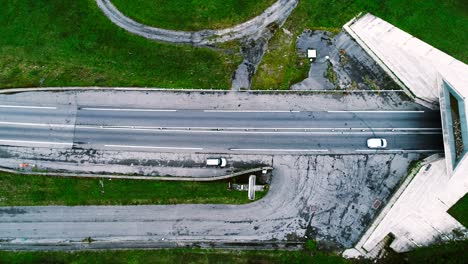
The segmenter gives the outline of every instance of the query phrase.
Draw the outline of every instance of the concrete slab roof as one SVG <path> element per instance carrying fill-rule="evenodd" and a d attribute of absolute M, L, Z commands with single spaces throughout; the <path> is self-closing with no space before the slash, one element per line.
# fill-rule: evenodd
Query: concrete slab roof
<path fill-rule="evenodd" d="M 437 77 L 439 73 L 466 99 L 468 96 L 468 65 L 435 48 L 385 21 L 370 14 L 366 14 L 361 17 L 352 21 L 345 26 L 345 29 L 371 50 L 398 78 L 402 83 L 414 93 L 417 97 L 430 102 L 438 102 L 438 96 Z"/>

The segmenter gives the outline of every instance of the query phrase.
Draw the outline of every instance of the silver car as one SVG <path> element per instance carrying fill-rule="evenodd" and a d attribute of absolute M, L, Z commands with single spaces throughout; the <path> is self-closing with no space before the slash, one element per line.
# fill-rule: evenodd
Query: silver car
<path fill-rule="evenodd" d="M 380 138 L 370 138 L 367 140 L 367 144 L 368 148 L 375 149 L 385 148 L 387 147 L 387 143 L 386 139 Z"/>

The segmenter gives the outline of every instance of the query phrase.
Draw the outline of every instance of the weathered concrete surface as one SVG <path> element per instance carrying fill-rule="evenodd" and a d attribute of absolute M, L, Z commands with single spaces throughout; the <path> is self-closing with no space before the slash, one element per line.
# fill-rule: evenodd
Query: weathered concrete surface
<path fill-rule="evenodd" d="M 465 87 L 468 80 L 468 65 L 450 56 L 418 39 L 383 20 L 370 14 L 367 14 L 357 19 L 352 20 L 345 25 L 344 29 L 356 39 L 368 52 L 387 72 L 401 81 L 401 84 L 418 98 L 430 103 L 438 104 L 439 90 L 437 83 L 438 73 L 442 74 L 445 78 L 450 79 L 449 82 L 459 83 L 461 87 Z"/>
<path fill-rule="evenodd" d="M 224 175 L 242 170 L 272 165 L 272 156 L 268 155 L 223 155 L 228 161 L 228 166 L 225 168 L 220 168 L 206 167 L 206 159 L 210 157 L 216 156 L 216 154 L 193 153 L 172 153 L 168 152 L 164 153 L 152 152 L 87 150 L 75 149 L 59 149 L 20 147 L 12 147 L 2 146 L 0 149 L 0 165 L 5 168 L 27 171 L 70 172 L 92 174 L 116 174 L 150 176 L 195 177 L 214 177 Z M 24 164 L 29 164 L 25 168 Z"/>
<path fill-rule="evenodd" d="M 181 176 L 173 177 L 175 176 L 152 176 L 130 175 L 122 175 L 108 174 L 104 172 L 97 174 L 92 174 L 88 172 L 84 173 L 68 172 L 69 171 L 61 172 L 39 172 L 28 170 L 14 170 L 0 167 L 1 172 L 19 175 L 45 176 L 54 177 L 67 177 L 84 178 L 107 179 L 111 180 L 114 179 L 137 180 L 158 181 L 171 181 L 202 182 L 229 180 L 235 178 L 239 179 L 248 175 L 253 175 L 261 177 L 261 184 L 269 184 L 271 178 L 269 172 L 274 168 L 270 167 L 259 167 L 246 170 L 243 170 L 223 175 L 215 176 L 203 176 L 193 177 L 189 176 L 185 177 Z M 259 191 L 264 191 L 264 186 L 262 185 L 257 186 Z"/>
<path fill-rule="evenodd" d="M 416 153 L 403 155 L 356 155 L 334 156 L 275 156 L 273 162 L 275 168 L 269 193 L 260 201 L 245 205 L 182 205 L 160 206 L 102 206 L 70 207 L 58 206 L 36 207 L 14 207 L 0 208 L 0 245 L 12 249 L 29 247 L 33 249 L 35 245 L 30 243 L 47 243 L 80 247 L 80 241 L 88 237 L 98 241 L 126 242 L 180 241 L 240 242 L 286 240 L 295 241 L 307 238 L 315 238 L 325 245 L 339 248 L 352 246 L 359 238 L 377 212 L 372 206 L 376 200 L 386 203 L 390 194 L 406 173 L 406 167 L 410 161 L 420 158 Z"/>
<path fill-rule="evenodd" d="M 248 91 L 244 92 L 224 91 L 195 91 L 191 90 L 185 91 L 178 90 L 131 88 L 116 88 L 70 87 L 68 88 L 40 88 L 35 91 L 17 89 L 7 90 L 0 90 L 0 103 L 15 104 L 13 103 L 40 105 L 100 106 L 104 107 L 118 105 L 122 107 L 172 109 L 172 108 L 202 110 L 206 109 L 229 110 L 264 110 L 287 111 L 291 110 L 310 111 L 355 110 L 422 110 L 427 109 L 411 101 L 402 93 L 384 93 L 364 92 L 348 93 L 280 92 L 270 92 Z M 39 103 L 36 98 L 41 98 Z M 70 113 L 71 117 L 76 113 Z M 74 122 L 71 118 L 68 122 Z M 103 102 L 102 98 L 107 98 Z"/>
<path fill-rule="evenodd" d="M 252 78 L 256 71 L 260 63 L 267 48 L 268 43 L 271 38 L 274 34 L 280 25 L 282 25 L 287 17 L 284 17 L 284 19 L 277 22 L 281 24 L 275 24 L 268 27 L 263 31 L 262 36 L 256 39 L 251 39 L 244 41 L 241 48 L 241 52 L 244 58 L 242 62 L 234 73 L 232 80 L 231 90 L 241 90 L 250 89 L 251 85 Z"/>
<path fill-rule="evenodd" d="M 456 201 L 451 193 L 460 193 L 457 189 L 465 193 L 468 191 L 468 181 L 465 175 L 452 178 L 446 175 L 445 159 L 435 156 L 428 159 L 415 175 L 399 189 L 397 194 L 383 210 L 375 222 L 353 249 L 345 251 L 345 256 L 350 257 L 365 256 L 374 258 L 381 249 L 378 244 L 391 233 L 395 239 L 391 242 L 390 247 L 397 252 L 405 252 L 420 246 L 427 246 L 435 242 L 466 238 L 468 237 L 468 230 L 446 212 Z"/>
<path fill-rule="evenodd" d="M 392 80 L 387 74 L 349 35 L 344 32 L 334 35 L 329 32 L 317 30 L 315 31 L 308 30 L 300 35 L 296 43 L 299 53 L 305 55 L 310 48 L 317 50 L 317 59 L 311 63 L 308 78 L 301 82 L 292 86 L 291 89 L 296 90 L 319 89 L 324 89 L 328 90 L 335 89 L 358 90 L 400 90 L 399 85 Z"/>
<path fill-rule="evenodd" d="M 256 39 L 260 37 L 265 29 L 270 25 L 275 23 L 279 25 L 278 21 L 282 21 L 288 17 L 297 4 L 299 0 L 279 0 L 267 9 L 260 15 L 248 21 L 230 28 L 219 30 L 204 30 L 193 32 L 169 30 L 147 26 L 139 23 L 125 16 L 112 4 L 110 0 L 96 0 L 98 6 L 111 21 L 118 26 L 134 34 L 150 39 L 160 41 L 176 43 L 184 43 L 196 45 L 207 45 L 249 37 L 248 38 Z"/>

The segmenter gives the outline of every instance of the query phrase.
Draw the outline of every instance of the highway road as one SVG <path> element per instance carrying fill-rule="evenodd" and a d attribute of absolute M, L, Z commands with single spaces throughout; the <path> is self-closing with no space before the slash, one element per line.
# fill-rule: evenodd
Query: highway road
<path fill-rule="evenodd" d="M 294 237 L 302 238 L 306 235 L 344 247 L 350 247 L 356 243 L 378 211 L 372 208 L 376 200 L 386 203 L 390 195 L 407 172 L 408 163 L 421 157 L 418 152 L 442 151 L 440 114 L 411 103 L 396 101 L 391 97 L 375 97 L 367 95 L 351 96 L 336 99 L 327 95 L 300 96 L 296 95 L 249 95 L 244 97 L 243 93 L 212 94 L 159 92 L 80 92 L 73 93 L 22 93 L 0 96 L 0 145 L 53 148 L 61 149 L 80 148 L 106 150 L 164 152 L 189 152 L 183 155 L 191 155 L 195 153 L 272 154 L 286 153 L 295 155 L 271 155 L 271 162 L 274 166 L 272 181 L 267 196 L 259 201 L 242 205 L 208 205 L 74 206 L 28 206 L 0 207 L 0 249 L 79 248 L 92 248 L 135 247 L 135 242 L 148 243 L 152 246 L 196 242 L 221 243 L 225 241 L 234 243 L 266 241 L 281 242 Z M 376 153 L 366 148 L 366 139 L 375 136 L 388 138 L 388 150 L 377 151 L 383 155 L 361 155 Z M 354 109 L 406 109 L 395 111 L 320 111 L 324 108 L 338 110 L 348 107 Z M 302 155 L 350 153 L 357 155 Z M 90 237 L 95 243 L 79 243 Z M 242 158 L 249 155 L 230 155 Z M 108 104 L 100 107 L 99 102 Z M 403 151 L 412 153 L 399 154 Z"/>
<path fill-rule="evenodd" d="M 380 137 L 388 139 L 388 148 L 377 152 L 407 151 L 422 152 L 442 151 L 443 147 L 439 112 L 430 110 L 406 111 L 320 111 L 314 112 L 302 111 L 222 110 L 210 109 L 204 110 L 131 108 L 57 105 L 47 106 L 4 104 L 0 106 L 0 145 L 9 145 L 64 148 L 109 149 L 140 151 L 185 151 L 231 153 L 318 153 L 371 152 L 366 146 L 366 140 L 371 137 Z"/>

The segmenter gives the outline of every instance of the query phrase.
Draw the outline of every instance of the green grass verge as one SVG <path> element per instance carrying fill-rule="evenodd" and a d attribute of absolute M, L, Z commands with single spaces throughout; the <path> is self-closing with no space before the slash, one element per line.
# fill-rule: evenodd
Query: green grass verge
<path fill-rule="evenodd" d="M 292 36 L 280 29 L 270 41 L 268 51 L 264 56 L 258 69 L 252 80 L 252 88 L 266 90 L 289 89 L 290 84 L 298 82 L 306 78 L 308 71 L 308 59 L 299 57 L 295 54 L 296 46 L 296 38 Z"/>
<path fill-rule="evenodd" d="M 448 213 L 456 219 L 464 226 L 468 228 L 468 194 L 465 194 L 465 196 L 461 198 L 458 202 L 449 209 Z"/>
<path fill-rule="evenodd" d="M 216 263 L 228 263 L 296 263 L 300 264 L 309 263 L 350 263 L 338 256 L 321 254 L 313 255 L 309 252 L 295 251 L 239 251 L 217 250 L 183 249 L 172 249 L 170 250 L 140 250 L 118 251 L 106 251 L 66 252 L 0 252 L 0 263 L 77 263 L 111 263 L 115 264 L 122 263 Z"/>
<path fill-rule="evenodd" d="M 190 1 L 182 0 L 112 0 L 111 2 L 124 14 L 143 24 L 169 29 L 194 31 L 204 29 L 226 28 L 246 21 L 260 14 L 267 8 L 277 0 L 263 0 L 259 1 L 243 0 L 194 0 Z"/>
<path fill-rule="evenodd" d="M 465 46 L 468 41 L 468 2 L 461 0 L 389 0 L 385 1 L 365 0 L 300 0 L 299 4 L 285 23 L 284 27 L 291 32 L 292 36 L 285 35 L 279 32 L 281 36 L 275 38 L 270 42 L 269 49 L 262 62 L 252 84 L 253 89 L 267 89 L 273 88 L 287 89 L 293 84 L 299 81 L 301 76 L 306 76 L 309 68 L 307 63 L 297 63 L 301 60 L 297 54 L 295 44 L 288 39 L 295 41 L 296 37 L 305 29 L 320 29 L 338 32 L 344 24 L 360 12 L 369 12 L 395 25 L 405 31 L 464 62 L 468 63 L 468 51 Z"/>
<path fill-rule="evenodd" d="M 114 264 L 123 263 L 212 263 L 236 263 L 240 264 L 245 263 L 282 263 L 299 264 L 310 263 L 319 264 L 364 263 L 368 264 L 376 262 L 365 260 L 347 260 L 334 254 L 321 252 L 316 250 L 306 249 L 299 251 L 263 251 L 259 250 L 245 251 L 217 250 L 187 249 L 170 249 L 168 250 L 124 250 L 62 252 L 14 252 L 0 251 L 0 263 L 7 263 L 12 264 L 27 263 L 31 264 L 40 263 L 110 263 Z M 460 242 L 453 242 L 448 244 L 416 249 L 417 250 L 402 254 L 391 254 L 384 259 L 380 260 L 376 263 L 397 264 L 403 263 L 414 264 L 426 263 L 431 264 L 460 264 L 465 263 L 465 255 L 468 244 L 467 240 Z"/>
<path fill-rule="evenodd" d="M 111 23 L 98 8 L 94 0 L 24 0 L 18 1 L 0 0 L 0 88 L 15 87 L 60 86 L 129 86 L 183 88 L 207 88 L 226 89 L 230 87 L 230 77 L 241 60 L 239 55 L 231 55 L 205 48 L 196 48 L 185 45 L 181 46 L 157 43 L 128 33 Z"/>
<path fill-rule="evenodd" d="M 387 262 L 385 262 L 389 264 L 394 263 L 412 263 L 419 264 L 417 263 L 436 264 L 459 264 L 466 263 L 466 252 L 468 249 L 468 240 L 464 240 L 466 241 L 452 242 L 446 244 L 430 246 L 430 247 L 419 248 L 413 251 L 399 255 L 401 262 L 390 261 L 393 260 L 389 257 Z"/>
<path fill-rule="evenodd" d="M 242 204 L 250 202 L 247 197 L 247 192 L 227 190 L 228 183 L 220 181 L 214 182 L 179 182 L 157 181 L 103 179 L 101 184 L 99 179 L 79 178 L 68 178 L 22 175 L 0 173 L 0 206 L 56 205 L 129 205 L 152 204 L 189 204 L 193 203 L 222 204 Z M 267 192 L 256 192 L 257 200 L 265 196 Z"/>

